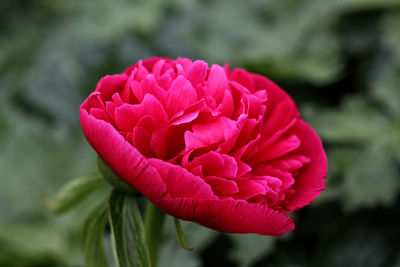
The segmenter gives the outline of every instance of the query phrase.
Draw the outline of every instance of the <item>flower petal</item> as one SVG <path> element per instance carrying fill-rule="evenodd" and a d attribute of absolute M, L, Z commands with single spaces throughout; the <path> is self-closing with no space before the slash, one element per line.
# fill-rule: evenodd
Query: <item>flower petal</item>
<path fill-rule="evenodd" d="M 284 205 L 288 212 L 292 212 L 312 202 L 325 188 L 325 179 L 327 171 L 327 159 L 320 139 L 314 130 L 305 122 L 301 121 L 298 125 L 298 131 L 302 131 L 302 141 L 301 145 L 297 151 L 298 154 L 303 155 L 311 159 L 310 163 L 306 164 L 300 171 L 299 175 L 295 179 L 295 183 L 293 187 L 295 194 L 289 199 L 288 204 Z"/>
<path fill-rule="evenodd" d="M 258 195 L 265 195 L 267 191 L 266 190 L 265 186 L 264 186 L 257 182 L 249 179 L 244 179 L 236 181 L 239 187 L 239 191 L 236 195 L 232 196 L 236 199 L 238 199 L 247 200 Z"/>
<path fill-rule="evenodd" d="M 208 66 L 204 61 L 200 60 L 196 60 L 188 69 L 187 73 L 187 77 L 194 87 L 198 84 L 204 82 L 207 74 Z"/>
<path fill-rule="evenodd" d="M 246 70 L 239 68 L 237 68 L 233 70 L 231 74 L 231 80 L 235 81 L 239 83 L 248 89 L 249 91 L 253 92 L 254 90 L 254 82 L 251 76 Z"/>
<path fill-rule="evenodd" d="M 232 177 L 236 177 L 238 168 L 236 161 L 233 157 L 224 154 L 220 154 L 213 151 L 201 155 L 195 158 L 189 163 L 188 168 L 189 170 L 195 166 L 201 165 L 203 172 L 205 176 L 217 176 L 229 178 Z"/>
<path fill-rule="evenodd" d="M 212 176 L 208 176 L 203 179 L 207 182 L 207 183 L 211 185 L 213 192 L 219 196 L 229 196 L 239 192 L 239 190 L 236 182 L 220 177 Z"/>
<path fill-rule="evenodd" d="M 218 231 L 234 233 L 254 233 L 266 235 L 281 235 L 291 231 L 295 228 L 292 218 L 260 204 L 251 203 L 241 200 L 231 200 L 227 199 L 221 200 L 200 200 L 185 198 L 177 199 L 163 199 L 153 202 L 159 207 L 167 213 L 184 220 L 194 221 L 208 227 Z"/>
<path fill-rule="evenodd" d="M 225 90 L 229 88 L 228 80 L 226 74 L 224 70 L 221 66 L 214 64 L 213 64 L 210 70 L 210 72 L 207 81 L 208 94 L 214 97 L 215 101 L 219 104 L 221 101 L 224 95 Z"/>
<path fill-rule="evenodd" d="M 169 163 L 155 158 L 148 159 L 151 166 L 157 170 L 159 174 L 163 179 L 168 191 L 172 198 L 182 198 L 186 197 L 196 199 L 218 199 L 216 195 L 213 192 L 210 185 L 205 182 L 202 178 L 191 173 L 185 169 L 180 166 Z"/>
<path fill-rule="evenodd" d="M 225 140 L 229 140 L 231 138 L 237 133 L 238 129 L 237 123 L 225 117 L 221 117 L 212 122 L 201 124 L 196 124 L 192 126 L 193 131 L 191 132 L 189 131 L 185 132 L 185 142 L 187 151 L 199 148 L 204 147 L 221 142 Z"/>
<path fill-rule="evenodd" d="M 254 155 L 251 155 L 251 163 L 256 164 L 262 162 L 268 161 L 274 159 L 276 159 L 289 153 L 295 150 L 301 145 L 301 141 L 299 137 L 296 135 L 292 135 L 288 137 L 270 145 L 269 147 L 264 148 L 264 150 L 260 151 Z"/>
<path fill-rule="evenodd" d="M 144 195 L 150 199 L 158 199 L 164 197 L 168 194 L 165 184 L 156 169 L 152 167 L 144 156 L 118 133 L 112 125 L 104 121 L 95 118 L 89 115 L 87 111 L 80 106 L 80 115 L 81 125 L 85 136 L 90 144 L 109 167 L 113 169 L 117 175 Z"/>
<path fill-rule="evenodd" d="M 97 91 L 101 93 L 101 97 L 104 101 L 110 99 L 111 96 L 115 93 L 123 89 L 124 85 L 128 78 L 129 77 L 125 74 L 119 74 L 115 75 L 108 75 L 102 78 L 97 85 L 95 91 Z"/>
<path fill-rule="evenodd" d="M 166 109 L 171 116 L 183 110 L 187 107 L 196 102 L 197 98 L 197 94 L 191 83 L 187 79 L 182 76 L 178 76 L 172 83 L 167 93 L 167 98 L 164 104 Z"/>
<path fill-rule="evenodd" d="M 118 129 L 126 131 L 132 131 L 133 128 L 137 123 L 143 116 L 148 115 L 152 117 L 161 123 L 166 123 L 168 119 L 167 115 L 163 107 L 159 101 L 153 95 L 147 94 L 144 98 L 143 102 L 141 104 L 133 105 L 128 104 L 124 104 L 116 108 L 115 113 L 115 118 Z"/>

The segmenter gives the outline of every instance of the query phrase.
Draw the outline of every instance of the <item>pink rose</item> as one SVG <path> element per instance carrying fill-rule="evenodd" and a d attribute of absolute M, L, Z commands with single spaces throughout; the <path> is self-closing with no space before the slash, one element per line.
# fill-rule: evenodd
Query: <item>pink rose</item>
<path fill-rule="evenodd" d="M 80 107 L 80 118 L 83 131 L 89 143 L 120 178 L 136 189 L 166 213 L 179 218 L 196 222 L 218 231 L 238 233 L 256 233 L 270 235 L 281 235 L 294 229 L 294 223 L 288 214 L 308 204 L 318 196 L 324 188 L 327 169 L 327 161 L 320 139 L 311 127 L 302 120 L 294 102 L 283 90 L 265 77 L 239 69 L 230 70 L 228 66 L 213 65 L 209 67 L 204 61 L 181 58 L 174 60 L 163 58 L 151 58 L 134 64 L 122 74 L 106 76 L 100 80 L 95 90 Z"/>

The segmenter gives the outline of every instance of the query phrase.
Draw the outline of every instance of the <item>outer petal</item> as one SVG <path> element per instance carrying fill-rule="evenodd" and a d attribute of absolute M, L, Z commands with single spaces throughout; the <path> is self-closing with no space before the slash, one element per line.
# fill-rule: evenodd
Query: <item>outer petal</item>
<path fill-rule="evenodd" d="M 300 154 L 308 157 L 312 160 L 302 168 L 300 174 L 295 179 L 294 189 L 295 193 L 289 200 L 285 207 L 289 213 L 290 212 L 294 211 L 312 202 L 325 188 L 325 179 L 327 172 L 327 159 L 320 139 L 313 129 L 304 121 L 299 121 L 299 127 L 302 134 L 302 142 L 300 147 L 296 152 Z"/>
<path fill-rule="evenodd" d="M 186 220 L 194 221 L 212 229 L 219 231 L 235 233 L 255 233 L 267 235 L 281 235 L 293 230 L 295 226 L 291 218 L 279 212 L 262 205 L 254 203 L 249 203 L 242 200 L 199 200 L 184 198 L 178 199 L 161 200 L 153 202 L 164 211 L 176 217 Z"/>
<path fill-rule="evenodd" d="M 80 115 L 81 125 L 85 136 L 89 143 L 104 161 L 126 182 L 135 188 L 149 199 L 158 199 L 167 195 L 166 187 L 157 170 L 151 166 L 146 158 L 117 132 L 112 125 L 102 120 L 97 119 L 89 115 L 87 111 L 83 108 L 85 101 L 80 108 Z"/>
<path fill-rule="evenodd" d="M 157 61 L 162 60 L 171 61 L 170 59 L 162 57 L 154 57 L 150 58 L 143 60 L 142 64 L 147 68 L 150 70 L 151 70 L 154 65 L 155 65 Z M 124 72 L 125 73 L 129 75 L 135 67 L 137 67 L 138 64 L 135 64 L 127 68 Z"/>
<path fill-rule="evenodd" d="M 185 169 L 177 165 L 172 164 L 158 159 L 153 158 L 148 160 L 151 166 L 155 168 L 163 179 L 167 188 L 168 193 L 174 198 L 182 198 L 184 197 L 196 199 L 219 199 L 213 192 L 210 185 L 205 182 L 202 178 L 191 173 Z"/>
<path fill-rule="evenodd" d="M 115 93 L 123 89 L 124 85 L 128 78 L 129 77 L 125 74 L 118 74 L 114 75 L 108 75 L 102 78 L 97 85 L 95 91 L 101 92 L 101 96 L 103 100 L 107 100 L 108 99 Z"/>
<path fill-rule="evenodd" d="M 252 74 L 255 88 L 255 90 L 266 90 L 268 99 L 267 102 L 267 111 L 265 115 L 265 119 L 264 128 L 262 131 L 262 136 L 266 138 L 271 136 L 277 131 L 283 129 L 295 118 L 299 117 L 299 113 L 296 105 L 292 98 L 284 91 L 277 85 L 268 79 L 260 75 Z"/>

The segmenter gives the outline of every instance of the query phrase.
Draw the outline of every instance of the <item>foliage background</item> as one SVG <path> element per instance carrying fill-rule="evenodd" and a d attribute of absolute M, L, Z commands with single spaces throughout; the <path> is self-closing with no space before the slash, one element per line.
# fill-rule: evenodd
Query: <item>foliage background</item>
<path fill-rule="evenodd" d="M 400 0 L 254 0 L 250 1 L 230 0 L 139 0 L 135 1 L 79 0 L 1 0 L 0 8 L 0 266 L 82 266 L 81 243 L 81 225 L 90 208 L 107 195 L 104 191 L 98 192 L 72 212 L 56 217 L 43 204 L 43 195 L 53 195 L 60 186 L 73 177 L 95 171 L 96 157 L 83 138 L 78 119 L 78 107 L 103 75 L 120 72 L 138 59 L 158 55 L 171 57 L 184 56 L 203 59 L 211 63 L 230 62 L 232 67 L 243 67 L 271 78 L 291 94 L 298 104 L 303 116 L 321 135 L 329 157 L 329 171 L 326 191 L 310 206 L 294 214 L 297 230 L 280 238 L 251 235 L 234 235 L 220 234 L 191 223 L 184 224 L 189 245 L 196 247 L 193 252 L 185 252 L 176 242 L 171 221 L 166 224 L 165 244 L 161 253 L 160 266 L 400 266 L 400 163 Z"/>

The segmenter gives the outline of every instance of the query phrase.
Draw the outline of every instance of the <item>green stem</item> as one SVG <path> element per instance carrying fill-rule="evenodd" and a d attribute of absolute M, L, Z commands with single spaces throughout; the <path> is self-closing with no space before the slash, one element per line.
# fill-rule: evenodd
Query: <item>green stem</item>
<path fill-rule="evenodd" d="M 157 267 L 158 253 L 162 240 L 163 225 L 165 220 L 165 213 L 163 212 L 149 201 L 147 203 L 145 217 L 145 230 L 146 240 L 149 250 L 151 262 L 152 267 Z"/>

